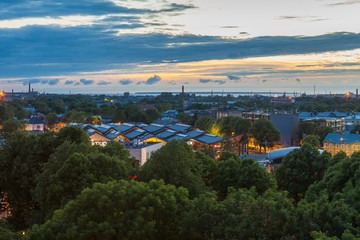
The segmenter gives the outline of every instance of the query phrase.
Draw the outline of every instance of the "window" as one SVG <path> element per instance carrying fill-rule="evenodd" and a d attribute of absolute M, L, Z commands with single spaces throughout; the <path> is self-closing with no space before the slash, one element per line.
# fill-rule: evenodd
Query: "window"
<path fill-rule="evenodd" d="M 327 145 L 330 147 L 332 147 L 332 144 L 330 143 Z"/>
<path fill-rule="evenodd" d="M 325 142 L 324 147 L 328 147 L 328 144 L 326 143 Z"/>
<path fill-rule="evenodd" d="M 341 148 L 344 148 L 344 144 L 341 144 Z"/>
<path fill-rule="evenodd" d="M 336 144 L 336 148 L 340 147 L 339 146 L 339 144 Z"/>

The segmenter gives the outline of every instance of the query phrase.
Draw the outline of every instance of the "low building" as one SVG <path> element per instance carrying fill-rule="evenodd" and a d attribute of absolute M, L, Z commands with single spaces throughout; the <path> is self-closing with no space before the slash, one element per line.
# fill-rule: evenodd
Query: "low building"
<path fill-rule="evenodd" d="M 350 116 L 344 118 L 346 124 L 347 123 L 351 123 L 355 125 L 360 125 L 360 115 L 358 115 L 352 114 L 354 115 Z"/>
<path fill-rule="evenodd" d="M 35 116 L 33 116 L 29 118 L 31 119 L 25 119 L 28 123 L 26 125 L 25 130 L 33 133 L 44 132 L 45 130 L 45 121 L 42 119 Z"/>
<path fill-rule="evenodd" d="M 345 129 L 345 120 L 342 118 L 330 118 L 332 117 L 322 118 L 314 117 L 312 118 L 302 119 L 301 122 L 315 124 L 316 126 L 321 128 L 326 127 L 330 127 L 334 128 L 335 132 L 340 133 L 344 133 Z"/>
<path fill-rule="evenodd" d="M 132 156 L 137 160 L 139 161 L 139 165 L 141 166 L 151 157 L 152 153 L 156 151 L 162 147 L 164 145 L 160 142 L 143 142 L 145 143 L 129 146 L 127 146 L 126 149 L 129 150 L 131 156 Z"/>
<path fill-rule="evenodd" d="M 326 137 L 323 142 L 323 149 L 331 153 L 332 157 L 336 154 L 341 151 L 345 152 L 348 156 L 351 156 L 351 154 L 357 151 L 360 151 L 360 134 L 347 134 L 333 133 L 329 133 Z"/>

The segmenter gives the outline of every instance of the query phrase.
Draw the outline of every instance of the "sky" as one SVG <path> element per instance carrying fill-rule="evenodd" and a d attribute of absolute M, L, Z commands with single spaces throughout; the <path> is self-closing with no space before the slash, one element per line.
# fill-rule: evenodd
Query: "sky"
<path fill-rule="evenodd" d="M 315 84 L 316 93 L 355 91 L 360 85 L 360 0 L 220 0 L 17 0 L 0 0 L 0 89 L 7 91 L 27 91 L 29 82 L 38 92 L 57 93 L 94 93 L 121 94 L 125 92 L 157 92 L 168 91 L 179 92 L 184 85 L 187 92 L 204 91 L 280 91 L 313 93 Z"/>

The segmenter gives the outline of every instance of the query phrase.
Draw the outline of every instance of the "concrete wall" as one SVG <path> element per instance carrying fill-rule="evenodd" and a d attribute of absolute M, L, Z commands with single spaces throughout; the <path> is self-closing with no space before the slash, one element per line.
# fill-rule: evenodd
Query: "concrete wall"
<path fill-rule="evenodd" d="M 270 117 L 270 121 L 273 123 L 277 130 L 279 130 L 281 135 L 281 139 L 279 143 L 280 144 L 287 147 L 296 145 L 298 140 L 297 139 L 296 133 L 299 125 L 299 115 L 297 114 L 290 114 L 292 113 L 286 114 L 271 114 Z"/>
<path fill-rule="evenodd" d="M 156 143 L 142 147 L 134 148 L 127 148 L 129 151 L 131 156 L 132 156 L 138 160 L 141 167 L 148 159 L 149 159 L 152 153 L 159 149 L 163 146 L 163 143 L 161 142 L 157 143 Z"/>

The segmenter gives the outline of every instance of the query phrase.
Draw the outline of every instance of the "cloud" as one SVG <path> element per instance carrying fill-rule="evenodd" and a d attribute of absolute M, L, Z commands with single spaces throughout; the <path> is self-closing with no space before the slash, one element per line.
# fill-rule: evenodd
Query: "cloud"
<path fill-rule="evenodd" d="M 226 83 L 226 81 L 222 80 L 216 80 L 212 82 L 219 83 L 219 85 L 222 85 Z"/>
<path fill-rule="evenodd" d="M 145 24 L 118 24 L 120 25 L 115 25 L 111 28 L 116 29 L 131 29 L 142 28 L 148 26 Z"/>
<path fill-rule="evenodd" d="M 288 15 L 290 16 L 280 16 L 276 18 L 279 20 L 302 20 L 306 22 L 316 22 L 330 20 L 326 18 L 322 18 L 315 16 L 294 16 Z"/>
<path fill-rule="evenodd" d="M 166 4 L 165 0 L 161 10 L 153 10 L 149 8 L 131 8 L 123 7 L 111 0 L 84 0 L 68 1 L 70 0 L 62 1 L 36 0 L 1 0 L 0 5 L 0 19 L 11 19 L 33 17 L 56 17 L 72 15 L 93 15 L 97 16 L 101 15 L 120 14 L 135 14 L 133 15 L 145 14 L 149 15 L 163 13 L 177 13 L 182 12 L 188 9 L 197 8 L 191 4 L 175 4 L 177 3 Z"/>
<path fill-rule="evenodd" d="M 265 80 L 262 80 L 263 83 L 267 82 L 267 80 L 263 79 Z"/>
<path fill-rule="evenodd" d="M 154 33 L 144 34 L 126 34 L 116 35 L 104 26 L 59 27 L 53 26 L 29 26 L 18 29 L 0 29 L 0 62 L 3 62 L 0 66 L 1 78 L 38 78 L 42 76 L 54 76 L 76 74 L 80 72 L 90 72 L 122 68 L 124 64 L 159 63 L 164 61 L 171 62 L 187 62 L 217 59 L 242 59 L 252 57 L 315 53 L 346 50 L 360 48 L 360 34 L 352 33 L 335 33 L 317 36 L 304 37 L 296 36 L 273 36 L 244 39 L 235 39 L 187 34 L 181 35 L 159 34 Z M 242 75 L 244 74 L 228 73 L 227 75 Z"/>
<path fill-rule="evenodd" d="M 177 85 L 176 81 L 170 81 L 169 84 L 175 86 L 173 85 Z"/>
<path fill-rule="evenodd" d="M 232 75 L 230 75 L 226 77 L 230 80 L 240 80 L 240 77 L 238 76 Z"/>
<path fill-rule="evenodd" d="M 119 83 L 122 85 L 128 85 L 132 83 L 133 83 L 133 81 L 128 79 L 122 79 L 124 80 L 120 80 Z"/>
<path fill-rule="evenodd" d="M 350 0 L 342 2 L 341 2 L 329 4 L 326 5 L 332 7 L 336 6 L 340 6 L 349 5 L 359 4 L 360 2 L 359 0 Z"/>
<path fill-rule="evenodd" d="M 94 80 L 92 80 L 80 79 L 80 82 L 84 85 L 92 85 L 94 82 Z"/>
<path fill-rule="evenodd" d="M 226 81 L 224 80 L 219 80 L 205 79 L 200 79 L 199 82 L 202 83 L 219 83 L 217 84 L 222 85 L 226 83 Z"/>
<path fill-rule="evenodd" d="M 65 85 L 70 85 L 75 83 L 77 81 L 73 80 L 67 80 L 65 83 Z"/>
<path fill-rule="evenodd" d="M 80 82 L 77 82 L 73 85 L 76 86 L 80 85 Z"/>
<path fill-rule="evenodd" d="M 136 83 L 136 85 L 140 85 L 144 82 L 140 81 Z"/>
<path fill-rule="evenodd" d="M 54 86 L 52 85 L 57 85 L 58 84 L 60 80 L 58 79 L 52 79 L 48 81 L 48 84 Z"/>
<path fill-rule="evenodd" d="M 298 78 L 296 78 L 296 81 L 299 83 L 301 83 L 301 80 Z"/>
<path fill-rule="evenodd" d="M 190 4 L 181 4 L 172 3 L 165 6 L 167 7 L 156 12 L 179 12 L 189 9 L 197 8 L 194 5 Z"/>
<path fill-rule="evenodd" d="M 57 79 L 49 78 L 35 78 L 31 79 L 27 79 L 11 80 L 0 81 L 0 82 L 10 84 L 21 84 L 25 86 L 25 85 L 32 84 L 36 84 L 47 85 L 45 84 L 52 85 L 57 85 L 60 81 L 60 79 L 56 78 Z"/>
<path fill-rule="evenodd" d="M 239 26 L 222 26 L 219 28 L 229 28 L 227 29 L 239 28 Z"/>
<path fill-rule="evenodd" d="M 10 1 L 2 0 L 0 12 L 1 19 L 9 19 L 31 17 L 44 17 L 49 16 L 54 17 L 68 15 L 74 15 L 78 14 L 85 15 L 94 15 L 117 14 L 123 13 L 124 14 L 133 14 L 148 13 L 152 11 L 146 9 L 142 9 L 128 8 L 120 6 L 109 0 L 87 0 L 65 1 L 57 2 L 59 1 L 36 0 L 30 0 Z"/>
<path fill-rule="evenodd" d="M 112 83 L 108 81 L 103 81 L 103 80 L 99 82 L 98 81 L 97 85 L 108 85 Z"/>
<path fill-rule="evenodd" d="M 202 83 L 208 83 L 214 81 L 210 79 L 200 79 L 199 82 Z"/>
<path fill-rule="evenodd" d="M 162 80 L 161 77 L 157 76 L 159 75 L 154 75 L 154 76 L 149 78 L 145 81 L 143 83 L 147 85 L 152 85 L 156 83 L 157 83 Z"/>

